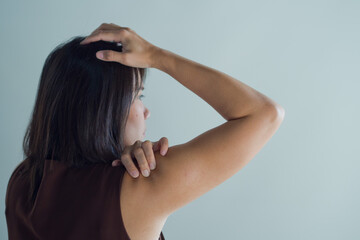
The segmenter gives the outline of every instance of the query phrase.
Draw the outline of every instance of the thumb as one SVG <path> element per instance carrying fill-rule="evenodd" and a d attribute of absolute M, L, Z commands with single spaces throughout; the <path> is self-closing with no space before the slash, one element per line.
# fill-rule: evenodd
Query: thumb
<path fill-rule="evenodd" d="M 112 61 L 122 63 L 123 61 L 123 54 L 125 54 L 120 52 L 109 50 L 104 50 L 96 52 L 96 57 L 99 59 L 106 61 Z"/>

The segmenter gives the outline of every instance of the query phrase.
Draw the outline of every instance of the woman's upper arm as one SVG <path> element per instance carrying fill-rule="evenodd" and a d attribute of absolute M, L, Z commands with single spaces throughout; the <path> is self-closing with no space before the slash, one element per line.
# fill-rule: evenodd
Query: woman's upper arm
<path fill-rule="evenodd" d="M 230 178 L 247 164 L 260 150 L 273 135 L 279 127 L 283 118 L 277 114 L 278 110 L 270 109 L 264 109 L 263 114 L 255 114 L 239 119 L 228 121 L 205 132 L 186 143 L 169 147 L 168 152 L 165 156 L 160 155 L 159 152 L 155 152 L 155 157 L 157 164 L 156 169 L 151 172 L 150 176 L 146 178 L 141 175 L 136 180 L 130 177 L 127 180 L 128 195 L 130 193 L 134 208 L 139 212 L 148 212 L 162 219 L 168 217 L 173 212 L 194 200 Z"/>

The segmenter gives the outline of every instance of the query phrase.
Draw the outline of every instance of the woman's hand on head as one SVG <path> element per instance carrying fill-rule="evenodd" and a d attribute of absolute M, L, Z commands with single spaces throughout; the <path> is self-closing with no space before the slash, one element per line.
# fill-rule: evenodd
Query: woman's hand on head
<path fill-rule="evenodd" d="M 140 37 L 136 32 L 131 29 L 127 27 L 121 27 L 112 23 L 110 24 L 103 23 L 79 44 L 87 44 L 91 42 L 95 42 L 101 40 L 105 41 L 121 43 L 122 47 L 122 52 L 107 50 L 98 51 L 96 54 L 96 57 L 104 61 L 120 62 L 118 63 L 132 67 L 148 68 L 152 66 L 153 58 L 159 48 Z"/>
<path fill-rule="evenodd" d="M 117 159 L 112 162 L 113 167 L 121 165 L 124 165 L 130 175 L 136 178 L 139 176 L 139 172 L 133 161 L 134 157 L 138 163 L 140 170 L 144 177 L 150 176 L 150 170 L 154 170 L 156 167 L 156 161 L 154 156 L 154 152 L 160 150 L 160 154 L 164 157 L 168 150 L 168 140 L 166 137 L 162 137 L 158 142 L 152 142 L 148 140 L 142 142 L 138 140 L 132 145 L 126 146 L 121 156 L 121 160 Z M 148 176 L 143 171 L 147 170 L 149 174 Z M 149 167 L 153 164 L 154 168 Z"/>

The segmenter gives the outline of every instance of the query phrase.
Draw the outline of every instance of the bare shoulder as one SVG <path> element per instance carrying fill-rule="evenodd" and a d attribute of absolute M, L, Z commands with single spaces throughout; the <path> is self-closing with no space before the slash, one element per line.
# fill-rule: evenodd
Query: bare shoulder
<path fill-rule="evenodd" d="M 122 210 L 125 227 L 128 231 L 130 237 L 138 237 L 153 236 L 149 240 L 158 237 L 168 217 L 174 212 L 227 180 L 234 175 L 246 165 L 260 150 L 272 136 L 280 126 L 282 119 L 275 110 L 266 108 L 258 114 L 226 122 L 203 133 L 186 143 L 169 147 L 167 154 L 163 156 L 155 151 L 156 167 L 147 178 L 140 175 L 136 180 L 126 172 L 123 179 L 120 197 L 120 205 Z"/>
<path fill-rule="evenodd" d="M 131 239 L 150 239 L 157 240 L 170 213 L 168 209 L 170 209 L 174 206 L 167 201 L 171 199 L 169 191 L 182 192 L 183 184 L 177 184 L 179 178 L 183 178 L 184 182 L 189 177 L 186 170 L 180 171 L 176 170 L 174 163 L 175 159 L 182 159 L 184 163 L 187 159 L 184 154 L 186 150 L 181 147 L 183 145 L 176 145 L 169 148 L 167 153 L 164 157 L 155 151 L 156 169 L 152 170 L 149 177 L 145 177 L 141 174 L 136 180 L 125 171 L 121 186 L 120 197 L 120 206 L 122 213 L 123 222 L 128 234 Z M 182 167 L 187 167 L 185 163 Z"/>
<path fill-rule="evenodd" d="M 125 171 L 121 185 L 120 198 L 120 206 L 123 224 L 131 240 L 158 240 L 161 232 L 165 223 L 168 217 L 162 218 L 152 212 L 152 208 L 147 203 L 146 194 L 144 183 L 147 180 L 141 175 L 136 179 L 132 178 L 127 171 Z M 154 174 L 153 170 L 151 173 Z"/>

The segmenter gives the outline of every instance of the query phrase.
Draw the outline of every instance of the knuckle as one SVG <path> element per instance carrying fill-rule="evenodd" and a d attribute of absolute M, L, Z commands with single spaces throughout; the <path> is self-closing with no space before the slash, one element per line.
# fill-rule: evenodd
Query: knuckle
<path fill-rule="evenodd" d="M 120 29 L 121 33 L 125 36 L 128 36 L 126 35 L 130 34 L 130 30 L 127 28 L 122 28 L 124 29 Z"/>
<path fill-rule="evenodd" d="M 116 31 L 111 31 L 113 32 L 109 32 L 109 36 L 110 34 L 113 40 L 111 41 L 114 42 L 114 38 L 115 40 L 118 34 Z"/>
<path fill-rule="evenodd" d="M 102 29 L 99 29 L 95 30 L 92 34 L 93 36 L 97 36 L 101 34 L 103 31 Z"/>
<path fill-rule="evenodd" d="M 121 159 L 121 163 L 125 166 L 127 167 L 129 165 L 129 161 L 125 159 Z"/>
<path fill-rule="evenodd" d="M 132 164 L 127 166 L 126 167 L 126 168 L 129 173 L 136 172 L 137 172 L 137 168 L 133 165 Z"/>
<path fill-rule="evenodd" d="M 148 170 L 148 165 L 146 162 L 144 163 L 139 164 L 139 165 L 142 171 L 143 170 Z"/>
<path fill-rule="evenodd" d="M 124 163 L 128 162 L 130 160 L 130 156 L 127 154 L 122 154 L 121 157 L 121 161 Z"/>
<path fill-rule="evenodd" d="M 137 172 L 139 170 L 133 165 L 132 164 L 130 168 L 129 166 L 129 170 L 133 172 Z"/>
<path fill-rule="evenodd" d="M 110 25 L 112 25 L 114 27 L 119 28 L 120 26 L 114 23 L 110 23 Z"/>
<path fill-rule="evenodd" d="M 98 31 L 98 29 L 94 30 L 89 36 L 91 36 L 95 35 Z"/>
<path fill-rule="evenodd" d="M 151 146 L 152 144 L 153 143 L 149 140 L 147 140 L 143 142 L 142 145 L 145 146 Z"/>
<path fill-rule="evenodd" d="M 114 56 L 112 55 L 115 54 L 111 51 L 104 51 L 103 54 L 104 58 L 107 59 L 113 59 Z"/>
<path fill-rule="evenodd" d="M 138 155 L 142 153 L 143 152 L 142 148 L 137 148 L 134 150 L 134 154 Z"/>
<path fill-rule="evenodd" d="M 122 164 L 126 167 L 129 167 L 131 165 L 131 161 L 130 161 L 127 159 L 121 159 Z"/>
<path fill-rule="evenodd" d="M 148 163 L 145 161 L 140 161 L 139 163 L 138 161 L 139 168 L 140 166 L 141 171 L 146 170 L 146 169 L 149 170 Z"/>
<path fill-rule="evenodd" d="M 109 59 L 113 59 L 114 57 L 114 52 L 113 51 L 109 51 L 107 52 L 108 56 Z"/>
<path fill-rule="evenodd" d="M 149 165 L 151 162 L 155 162 L 155 156 L 153 151 L 149 152 L 149 153 L 147 157 L 148 161 L 149 159 Z"/>

